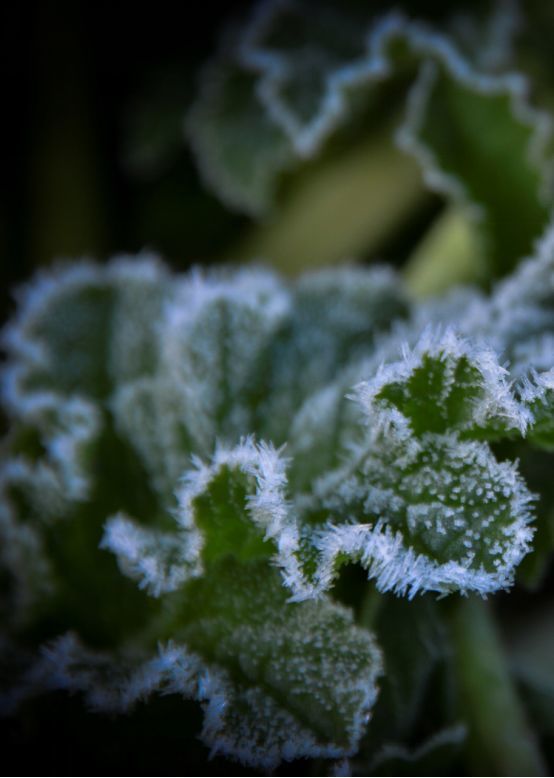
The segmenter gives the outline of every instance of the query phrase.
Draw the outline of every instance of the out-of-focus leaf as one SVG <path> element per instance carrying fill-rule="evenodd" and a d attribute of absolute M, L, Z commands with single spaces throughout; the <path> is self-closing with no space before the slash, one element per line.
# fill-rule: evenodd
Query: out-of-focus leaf
<path fill-rule="evenodd" d="M 453 762 L 462 750 L 466 736 L 466 728 L 462 725 L 456 725 L 437 732 L 418 747 L 411 750 L 400 745 L 392 744 L 385 745 L 375 756 L 371 765 L 372 776 L 412 776 L 416 774 L 435 775 L 440 776 L 448 774 Z M 354 771 L 354 775 L 361 774 Z"/>
<path fill-rule="evenodd" d="M 535 114 L 524 106 L 524 85 L 516 76 L 494 79 L 459 79 L 456 70 L 425 63 L 411 95 L 409 115 L 400 135 L 404 149 L 412 149 L 421 161 L 430 185 L 471 205 L 485 241 L 486 254 L 496 274 L 510 272 L 521 257 L 528 253 L 537 234 L 541 232 L 548 220 L 549 206 L 544 190 L 544 162 L 540 144 L 549 128 L 545 114 Z"/>
<path fill-rule="evenodd" d="M 195 104 L 189 124 L 191 139 L 206 178 L 223 197 L 239 205 L 247 201 L 248 211 L 268 211 L 282 171 L 319 154 L 337 130 L 352 121 L 391 77 L 401 73 L 404 80 L 420 66 L 420 73 L 408 98 L 407 117 L 396 136 L 401 148 L 417 157 L 428 185 L 467 206 L 477 221 L 480 249 L 488 267 L 480 276 L 509 272 L 547 221 L 551 195 L 547 192 L 549 121 L 545 113 L 531 109 L 527 101 L 527 85 L 523 75 L 507 71 L 515 17 L 508 7 L 485 14 L 486 19 L 468 9 L 462 22 L 442 18 L 439 27 L 380 7 L 368 9 L 354 1 L 338 10 L 326 2 L 315 10 L 310 2 L 268 2 L 259 7 L 226 44 L 226 55 L 213 63 Z M 308 244 L 309 222 L 322 221 L 333 200 L 333 179 L 329 176 L 320 183 L 330 195 L 316 199 L 309 185 L 297 192 L 292 215 L 261 231 L 246 247 L 263 251 L 272 259 L 290 265 L 297 251 Z M 254 102 L 256 137 L 249 160 L 237 166 L 235 128 L 250 116 Z M 268 160 L 262 189 L 252 175 L 250 166 L 262 147 Z M 240 73 L 247 104 L 236 100 L 231 105 L 232 88 L 225 85 L 230 73 Z M 322 262 L 340 258 L 335 246 L 316 247 L 312 253 Z M 368 168 L 367 199 L 378 192 L 379 166 Z M 363 243 L 341 239 L 340 250 L 363 249 Z M 323 204 L 310 212 L 303 202 Z M 352 216 L 356 233 L 362 222 Z M 400 165 L 408 182 L 409 167 Z M 478 36 L 481 45 L 467 45 Z"/>
<path fill-rule="evenodd" d="M 271 204 L 275 175 L 290 166 L 294 157 L 288 140 L 280 128 L 274 124 L 263 109 L 256 92 L 254 75 L 240 68 L 231 52 L 222 55 L 202 72 L 199 97 L 189 115 L 187 123 L 188 133 L 204 179 L 215 190 L 227 205 L 253 215 L 261 215 Z"/>

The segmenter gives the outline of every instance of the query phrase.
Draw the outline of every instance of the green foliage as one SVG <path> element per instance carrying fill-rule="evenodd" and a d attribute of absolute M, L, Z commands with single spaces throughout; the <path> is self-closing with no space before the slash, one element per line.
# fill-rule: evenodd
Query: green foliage
<path fill-rule="evenodd" d="M 398 271 L 386 266 L 325 268 L 290 279 L 260 264 L 176 273 L 149 255 L 118 257 L 102 266 L 88 261 L 39 273 L 20 293 L 18 311 L 3 332 L 2 401 L 7 423 L 0 474 L 0 584 L 6 631 L 0 649 L 6 669 L 0 703 L 13 715 L 51 691 L 75 692 L 98 713 L 131 713 L 170 693 L 181 701 L 184 729 L 193 703 L 204 716 L 199 739 L 214 753 L 258 771 L 275 771 L 283 760 L 331 758 L 335 769 L 380 775 L 483 767 L 501 773 L 510 762 L 530 774 L 541 773 L 542 760 L 485 599 L 522 581 L 540 587 L 554 548 L 548 465 L 554 449 L 554 225 L 548 226 L 548 119 L 527 103 L 525 79 L 511 70 L 516 19 L 512 8 L 466 7 L 462 16 L 436 15 L 424 3 L 417 17 L 366 4 L 269 1 L 223 36 L 220 52 L 201 76 L 199 92 L 187 118 L 187 132 L 203 177 L 226 204 L 259 219 L 278 210 L 303 175 L 358 141 L 368 116 L 390 102 L 388 120 L 404 115 L 395 141 L 420 164 L 424 183 L 455 203 L 434 239 L 432 264 L 455 230 L 478 255 L 472 266 L 490 290 L 454 289 L 435 299 L 416 299 Z M 532 632 L 510 636 L 509 655 L 538 732 L 549 737 L 552 676 L 543 657 L 551 647 Z M 422 241 L 415 274 L 428 278 Z M 516 266 L 543 230 L 533 256 Z"/>
<path fill-rule="evenodd" d="M 516 17 L 511 5 L 479 13 L 464 7 L 461 25 L 454 18 L 439 29 L 427 21 L 425 8 L 392 11 L 374 4 L 370 9 L 354 1 L 342 4 L 340 10 L 331 2 L 319 3 L 316 14 L 309 0 L 291 3 L 265 2 L 240 28 L 224 38 L 221 54 L 204 71 L 199 95 L 191 111 L 188 129 L 205 181 L 230 205 L 259 217 L 276 203 L 279 180 L 287 171 L 320 154 L 348 122 L 356 123 L 361 107 L 379 103 L 379 91 L 385 81 L 414 81 L 408 95 L 406 115 L 396 134 L 400 147 L 419 161 L 426 182 L 431 188 L 465 204 L 479 234 L 482 254 L 494 275 L 508 272 L 527 251 L 548 220 L 550 195 L 548 150 L 551 132 L 549 115 L 528 105 L 526 77 L 509 69 Z M 245 160 L 241 152 L 248 144 L 250 150 Z"/>
<path fill-rule="evenodd" d="M 532 498 L 514 463 L 497 461 L 487 441 L 524 436 L 528 428 L 533 440 L 545 440 L 552 425 L 548 375 L 528 379 L 516 397 L 494 351 L 453 333 L 425 331 L 413 349 L 403 347 L 404 335 L 422 313 L 400 290 L 400 280 L 382 270 L 323 271 L 289 285 L 268 273 L 255 270 L 184 278 L 172 283 L 160 265 L 119 261 L 103 269 L 89 265 L 61 271 L 31 288 L 17 319 L 6 334 L 12 356 L 4 377 L 14 429 L 8 443 L 14 454 L 3 470 L 3 533 L 22 624 L 32 624 L 41 608 L 54 614 L 54 621 L 115 648 L 125 634 L 144 655 L 154 640 L 170 640 L 216 674 L 215 689 L 205 693 L 209 710 L 218 694 L 225 697 L 225 714 L 214 727 L 208 712 L 203 739 L 213 747 L 253 765 L 275 766 L 282 757 L 347 755 L 356 751 L 374 700 L 382 660 L 369 632 L 353 625 L 351 613 L 323 598 L 346 560 L 362 564 L 379 589 L 412 596 L 420 591 L 488 593 L 509 585 L 531 542 Z M 104 693 L 95 690 L 96 676 L 81 675 L 76 687 L 102 702 L 128 696 L 117 652 L 106 662 L 115 676 Z M 114 553 L 120 570 L 157 600 L 130 598 L 106 551 Z M 273 445 L 241 436 L 248 431 L 287 441 L 287 426 L 293 431 L 286 461 Z M 178 688 L 185 697 L 205 699 L 191 679 Z M 49 591 L 30 581 L 51 565 Z M 88 608 L 94 591 L 96 616 L 84 627 L 81 608 Z M 409 315 L 409 322 L 386 334 L 395 316 Z M 33 561 L 24 561 L 30 543 L 41 550 Z M 403 683 L 399 666 L 390 682 Z M 164 687 L 154 676 L 148 690 Z"/>

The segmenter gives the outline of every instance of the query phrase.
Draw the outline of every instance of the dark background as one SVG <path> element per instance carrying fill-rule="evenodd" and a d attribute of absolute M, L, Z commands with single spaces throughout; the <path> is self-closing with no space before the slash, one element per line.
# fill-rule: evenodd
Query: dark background
<path fill-rule="evenodd" d="M 55 2 L 46 0 L 39 3 L 4 3 L 0 15 L 0 48 L 2 60 L 2 150 L 0 218 L 0 315 L 4 318 L 11 309 L 9 288 L 30 275 L 34 269 L 56 259 L 89 256 L 102 260 L 117 252 L 134 252 L 148 247 L 161 253 L 175 268 L 185 268 L 193 262 L 209 262 L 234 233 L 240 230 L 244 220 L 229 214 L 201 185 L 184 139 L 183 118 L 194 91 L 199 66 L 213 53 L 222 21 L 248 9 L 248 2 L 154 3 Z"/>

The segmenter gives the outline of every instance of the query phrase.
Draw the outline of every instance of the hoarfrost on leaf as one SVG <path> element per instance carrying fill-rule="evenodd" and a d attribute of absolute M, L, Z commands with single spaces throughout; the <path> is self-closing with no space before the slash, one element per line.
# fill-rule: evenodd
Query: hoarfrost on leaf
<path fill-rule="evenodd" d="M 56 688 L 82 692 L 95 709 L 121 711 L 154 693 L 175 693 L 200 702 L 206 711 L 202 739 L 214 751 L 264 769 L 274 769 L 281 760 L 320 755 L 339 760 L 356 752 L 375 702 L 383 662 L 370 632 L 355 625 L 350 611 L 326 598 L 343 564 L 359 563 L 380 589 L 409 597 L 428 591 L 488 594 L 511 585 L 517 565 L 530 548 L 533 498 L 513 461 L 498 461 L 489 442 L 526 437 L 537 446 L 552 448 L 552 365 L 548 365 L 548 338 L 553 330 L 547 292 L 551 254 L 547 237 L 519 278 L 521 298 L 507 280 L 488 297 L 470 292 L 416 306 L 392 272 L 382 268 L 324 270 L 289 282 L 262 268 L 191 273 L 175 278 L 155 260 L 119 260 L 103 268 L 88 264 L 42 276 L 26 293 L 21 312 L 4 333 L 10 358 L 3 372 L 3 396 L 12 426 L 5 444 L 8 456 L 0 474 L 0 527 L 5 568 L 19 619 L 58 606 L 68 629 L 97 631 L 107 651 L 92 651 L 69 635 L 50 648 L 13 691 L 13 705 L 38 692 Z M 527 330 L 518 333 L 503 310 L 506 304 L 520 322 L 530 310 Z M 513 374 L 498 360 L 514 359 Z M 523 365 L 523 354 L 540 354 Z M 154 655 L 153 641 L 165 645 Z"/>
<path fill-rule="evenodd" d="M 328 589 L 345 559 L 361 562 L 382 592 L 390 590 L 411 596 L 421 591 L 475 591 L 485 594 L 511 584 L 515 568 L 530 548 L 533 498 L 512 462 L 497 462 L 488 444 L 480 439 L 524 432 L 530 417 L 528 410 L 518 403 L 492 350 L 471 344 L 448 330 L 443 335 L 427 331 L 413 350 L 406 350 L 402 361 L 382 366 L 373 379 L 357 385 L 354 397 L 366 415 L 365 433 L 354 440 L 343 465 L 314 482 L 312 493 L 299 502 L 300 521 L 311 546 L 309 556 L 312 572 L 308 577 L 315 592 Z"/>
<path fill-rule="evenodd" d="M 16 705 L 29 696 L 55 689 L 84 693 L 89 706 L 98 711 L 123 712 L 155 693 L 179 695 L 200 702 L 204 710 L 204 724 L 200 737 L 213 753 L 231 757 L 256 768 L 273 769 L 282 761 L 308 757 L 341 757 L 355 752 L 377 694 L 377 680 L 382 673 L 382 657 L 370 634 L 354 625 L 350 611 L 329 601 L 289 605 L 277 574 L 257 564 L 240 565 L 228 562 L 218 567 L 211 579 L 199 580 L 176 596 L 172 611 L 182 617 L 167 627 L 176 634 L 151 657 L 124 652 L 117 656 L 86 649 L 74 635 L 66 635 L 44 650 L 43 655 L 3 703 L 4 707 Z"/>

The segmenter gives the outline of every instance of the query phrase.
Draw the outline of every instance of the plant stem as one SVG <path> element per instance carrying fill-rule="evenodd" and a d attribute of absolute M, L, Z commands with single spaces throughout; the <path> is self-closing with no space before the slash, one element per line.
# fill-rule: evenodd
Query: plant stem
<path fill-rule="evenodd" d="M 487 602 L 477 597 L 459 598 L 453 610 L 451 619 L 455 661 L 462 700 L 468 718 L 470 757 L 478 775 L 490 771 L 503 776 L 538 776 L 548 774 L 535 736 L 530 728 L 513 683 L 490 606 Z"/>

